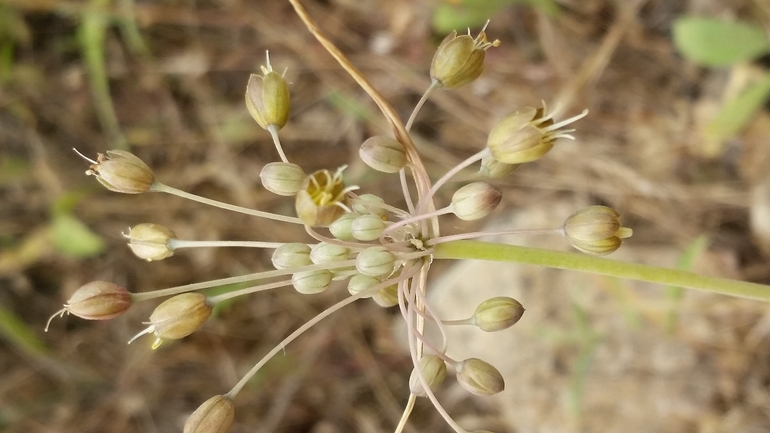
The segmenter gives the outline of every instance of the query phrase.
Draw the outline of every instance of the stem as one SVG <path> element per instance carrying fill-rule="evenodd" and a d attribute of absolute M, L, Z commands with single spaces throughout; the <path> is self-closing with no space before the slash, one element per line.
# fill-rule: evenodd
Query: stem
<path fill-rule="evenodd" d="M 283 150 L 278 134 L 278 130 L 275 124 L 270 124 L 267 129 L 270 134 L 281 159 L 285 163 L 289 162 Z"/>
<path fill-rule="evenodd" d="M 587 272 L 603 275 L 661 284 L 669 286 L 682 287 L 737 297 L 770 302 L 770 286 L 754 283 L 715 277 L 708 277 L 685 271 L 640 264 L 622 262 L 610 259 L 569 252 L 561 252 L 535 248 L 476 241 L 453 241 L 435 245 L 433 258 L 438 259 L 473 259 L 512 262 L 545 266 L 554 268 Z"/>
<path fill-rule="evenodd" d="M 432 198 L 441 186 L 445 184 L 448 180 L 463 169 L 480 160 L 489 153 L 489 148 L 484 148 L 484 149 L 473 155 L 462 162 L 450 170 L 445 174 L 434 184 L 426 195 L 419 200 L 417 208 L 420 212 L 424 211 L 426 205 Z"/>
<path fill-rule="evenodd" d="M 258 292 L 292 285 L 292 280 L 287 280 L 267 284 L 249 287 L 214 296 L 208 298 L 208 301 L 212 306 L 218 303 L 235 297 Z"/>
<path fill-rule="evenodd" d="M 215 247 L 238 247 L 259 248 L 276 249 L 285 244 L 286 243 L 274 242 L 248 241 L 196 241 L 190 240 L 170 239 L 167 244 L 169 249 L 174 250 L 184 248 Z"/>
<path fill-rule="evenodd" d="M 425 242 L 426 246 L 431 246 L 452 241 L 469 239 L 486 236 L 520 235 L 563 235 L 564 232 L 562 227 L 555 229 L 518 229 L 498 231 L 485 231 L 464 233 L 431 239 Z"/>
<path fill-rule="evenodd" d="M 305 224 L 298 218 L 292 217 L 265 212 L 234 205 L 210 199 L 193 194 L 165 185 L 156 180 L 150 187 L 150 191 L 166 193 L 201 203 L 220 208 L 253 216 L 285 222 L 300 224 Z"/>
<path fill-rule="evenodd" d="M 410 131 L 412 125 L 417 115 L 425 103 L 428 99 L 433 90 L 441 85 L 435 80 L 426 90 L 419 101 L 416 105 L 407 122 L 405 126 L 406 131 Z"/>
<path fill-rule="evenodd" d="M 414 406 L 417 396 L 411 393 L 410 395 L 401 418 L 396 429 L 393 433 L 402 433 L 410 416 Z"/>

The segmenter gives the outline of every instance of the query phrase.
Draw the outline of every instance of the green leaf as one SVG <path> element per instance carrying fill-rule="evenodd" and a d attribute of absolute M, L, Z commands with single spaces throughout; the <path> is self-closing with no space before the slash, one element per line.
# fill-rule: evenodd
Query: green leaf
<path fill-rule="evenodd" d="M 766 74 L 762 79 L 749 87 L 735 99 L 723 105 L 718 113 L 706 126 L 704 130 L 704 152 L 708 155 L 717 155 L 721 153 L 724 142 L 742 131 L 753 117 L 770 98 L 770 74 Z"/>
<path fill-rule="evenodd" d="M 52 228 L 52 240 L 57 250 L 67 255 L 78 258 L 87 258 L 101 253 L 105 248 L 105 242 L 98 235 L 93 232 L 84 224 L 72 215 L 66 214 L 57 214 L 53 216 Z"/>
<path fill-rule="evenodd" d="M 467 28 L 474 28 L 482 26 L 487 20 L 492 19 L 500 10 L 509 5 L 515 3 L 526 3 L 541 10 L 547 14 L 552 16 L 558 14 L 558 8 L 554 0 L 464 0 L 459 4 L 455 5 L 446 3 L 441 3 L 435 10 L 433 16 L 433 27 L 436 32 L 441 33 L 448 33 L 455 29 L 460 33 Z"/>
<path fill-rule="evenodd" d="M 27 353 L 35 355 L 42 355 L 47 353 L 47 348 L 44 342 L 37 337 L 36 333 L 31 330 L 23 321 L 11 312 L 0 306 L 0 334 L 13 346 Z"/>
<path fill-rule="evenodd" d="M 750 60 L 770 51 L 770 44 L 766 35 L 761 27 L 741 22 L 727 22 L 712 18 L 685 17 L 675 21 L 673 34 L 676 47 L 686 58 L 705 66 L 727 66 L 738 62 Z"/>

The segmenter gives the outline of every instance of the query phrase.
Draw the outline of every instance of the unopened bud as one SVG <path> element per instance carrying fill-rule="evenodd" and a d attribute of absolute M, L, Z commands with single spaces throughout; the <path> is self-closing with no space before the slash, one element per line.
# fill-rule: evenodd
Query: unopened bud
<path fill-rule="evenodd" d="M 455 30 L 443 40 L 433 57 L 431 65 L 430 74 L 433 82 L 438 84 L 447 89 L 457 88 L 473 81 L 483 73 L 486 50 L 499 45 L 501 41 L 497 40 L 490 43 L 483 29 L 475 39 L 469 35 L 458 36 Z"/>
<path fill-rule="evenodd" d="M 404 168 L 407 162 L 406 151 L 402 143 L 393 138 L 386 136 L 373 136 L 366 140 L 361 146 L 359 150 L 359 154 L 361 158 L 367 165 L 375 170 L 386 173 L 395 173 Z"/>
<path fill-rule="evenodd" d="M 267 67 L 262 66 L 263 76 L 251 74 L 248 83 L 245 98 L 248 111 L 262 128 L 267 130 L 269 126 L 273 125 L 278 129 L 284 127 L 288 121 L 290 113 L 290 97 L 287 83 L 283 76 L 272 70 L 268 55 L 267 62 Z"/>
<path fill-rule="evenodd" d="M 595 255 L 605 255 L 613 252 L 621 246 L 623 239 L 630 237 L 633 233 L 631 229 L 620 225 L 619 218 L 620 214 L 608 207 L 596 205 L 588 207 L 577 212 L 566 220 L 564 226 L 564 233 L 571 245 L 582 252 Z"/>
<path fill-rule="evenodd" d="M 496 187 L 485 182 L 474 182 L 461 188 L 456 191 L 452 198 L 452 212 L 459 218 L 466 221 L 476 220 L 485 217 L 495 209 L 502 199 L 502 192 Z"/>
<path fill-rule="evenodd" d="M 303 183 L 307 176 L 302 169 L 296 164 L 285 162 L 273 162 L 265 165 L 260 173 L 261 182 L 265 189 L 275 194 L 283 196 L 294 196 L 301 188 Z"/>
<path fill-rule="evenodd" d="M 347 193 L 358 188 L 356 187 L 345 187 L 342 177 L 342 172 L 345 167 L 341 167 L 333 176 L 328 170 L 319 170 L 307 177 L 296 197 L 295 205 L 297 214 L 304 224 L 311 227 L 328 227 L 348 210 L 347 206 L 348 200 Z"/>
<path fill-rule="evenodd" d="M 356 269 L 362 274 L 375 277 L 386 276 L 392 273 L 394 269 L 395 257 L 387 248 L 380 246 L 376 246 L 367 248 L 361 251 L 356 258 Z"/>
<path fill-rule="evenodd" d="M 160 260 L 174 255 L 174 250 L 169 247 L 169 241 L 176 237 L 173 231 L 161 225 L 150 223 L 143 223 L 129 229 L 129 233 L 123 236 L 129 239 L 128 246 L 137 257 L 149 261 Z"/>
<path fill-rule="evenodd" d="M 360 194 L 352 204 L 352 211 L 362 214 L 372 214 L 380 216 L 384 216 L 386 212 L 384 208 L 384 200 L 380 197 L 373 194 Z"/>
<path fill-rule="evenodd" d="M 424 355 L 419 361 L 418 367 L 421 372 L 431 391 L 434 391 L 442 384 L 446 377 L 447 369 L 445 361 L 437 355 Z M 414 368 L 410 376 L 409 383 L 410 392 L 419 397 L 424 397 L 427 395 L 425 390 L 419 377 L 417 368 Z"/>
<path fill-rule="evenodd" d="M 333 276 L 329 270 L 323 269 L 321 270 L 305 271 L 294 273 L 292 276 L 292 281 L 293 285 L 297 291 L 303 294 L 314 294 L 322 292 L 328 288 Z"/>
<path fill-rule="evenodd" d="M 187 420 L 184 426 L 183 433 L 228 433 L 234 421 L 235 410 L 233 402 L 228 398 L 221 395 L 217 395 L 209 399 L 198 407 L 190 416 Z"/>
<path fill-rule="evenodd" d="M 487 300 L 479 304 L 472 319 L 472 323 L 484 331 L 491 332 L 507 329 L 519 321 L 525 310 L 521 304 L 515 299 L 508 297 L 496 297 Z"/>
<path fill-rule="evenodd" d="M 376 292 L 371 298 L 381 307 L 385 308 L 389 308 L 398 305 L 398 285 L 392 285 L 387 287 Z"/>
<path fill-rule="evenodd" d="M 513 172 L 520 164 L 509 164 L 497 161 L 493 156 L 489 155 L 482 159 L 479 171 L 480 175 L 495 179 L 504 178 Z"/>
<path fill-rule="evenodd" d="M 86 284 L 77 289 L 70 298 L 63 306 L 63 308 L 52 315 L 49 319 L 45 329 L 47 331 L 52 320 L 56 315 L 62 316 L 66 313 L 88 320 L 108 320 L 121 315 L 128 310 L 132 303 L 131 295 L 126 289 L 113 283 L 104 281 L 94 281 Z"/>
<path fill-rule="evenodd" d="M 99 182 L 111 191 L 130 194 L 136 194 L 148 192 L 155 180 L 152 170 L 140 159 L 134 155 L 128 152 L 120 150 L 112 150 L 106 152 L 106 156 L 100 153 L 86 174 L 95 176 Z"/>
<path fill-rule="evenodd" d="M 361 215 L 357 213 L 345 213 L 332 223 L 328 228 L 332 235 L 337 239 L 345 241 L 354 241 L 355 239 L 352 234 L 352 224 L 355 219 Z"/>
<path fill-rule="evenodd" d="M 337 262 L 347 260 L 349 255 L 349 249 L 343 246 L 321 242 L 313 247 L 309 257 L 314 264 L 320 264 Z"/>
<path fill-rule="evenodd" d="M 273 266 L 277 269 L 285 269 L 311 265 L 312 263 L 310 257 L 311 247 L 302 243 L 287 243 L 277 248 L 273 253 L 271 259 Z"/>
<path fill-rule="evenodd" d="M 504 380 L 500 372 L 490 364 L 482 360 L 475 358 L 470 358 L 456 364 L 455 368 L 458 382 L 467 390 L 473 394 L 485 396 L 496 394 L 504 390 L 505 386 Z"/>
<path fill-rule="evenodd" d="M 364 215 L 357 218 L 352 222 L 351 229 L 351 233 L 354 238 L 361 241 L 372 241 L 379 238 L 386 226 L 386 223 L 378 215 Z"/>
<path fill-rule="evenodd" d="M 531 107 L 523 108 L 502 119 L 491 131 L 488 137 L 487 145 L 493 156 L 498 161 L 509 164 L 519 164 L 533 161 L 538 159 L 544 155 L 551 149 L 558 138 L 575 139 L 569 133 L 574 132 L 574 129 L 559 129 L 587 115 L 587 109 L 578 115 L 555 124 L 553 118 L 553 113 L 546 113 L 545 107 L 538 109 Z"/>
<path fill-rule="evenodd" d="M 361 274 L 354 274 L 348 282 L 348 290 L 351 295 L 356 295 L 369 289 L 376 285 L 381 283 L 380 279 L 374 277 Z M 373 294 L 370 295 L 365 297 L 372 297 Z"/>
<path fill-rule="evenodd" d="M 164 340 L 180 339 L 191 334 L 207 321 L 211 314 L 212 308 L 205 295 L 198 293 L 184 293 L 168 299 L 157 306 L 150 317 L 150 326 L 132 338 L 129 343 L 142 335 L 153 333 L 157 336 L 152 346 L 156 350 Z"/>

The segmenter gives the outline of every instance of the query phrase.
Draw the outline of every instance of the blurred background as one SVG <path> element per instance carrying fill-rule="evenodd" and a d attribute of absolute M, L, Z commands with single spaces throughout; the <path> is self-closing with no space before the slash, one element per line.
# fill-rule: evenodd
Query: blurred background
<path fill-rule="evenodd" d="M 270 251 L 246 249 L 193 249 L 159 262 L 146 263 L 131 255 L 120 233 L 143 221 L 167 225 L 182 239 L 306 241 L 302 230 L 156 194 L 129 196 L 109 192 L 83 173 L 89 165 L 70 149 L 92 156 L 109 149 L 128 149 L 150 164 L 159 180 L 174 187 L 238 205 L 291 214 L 293 201 L 267 193 L 258 182 L 261 166 L 278 158 L 269 136 L 249 116 L 242 100 L 249 74 L 258 72 L 269 48 L 273 68 L 286 71 L 292 93 L 293 117 L 281 134 L 286 154 L 308 172 L 348 164 L 347 180 L 400 205 L 393 177 L 371 172 L 357 157 L 358 147 L 368 136 L 389 132 L 376 107 L 309 34 L 286 0 L 0 0 L 0 431 L 13 432 L 179 432 L 188 414 L 212 395 L 226 392 L 261 356 L 294 329 L 345 294 L 344 285 L 317 296 L 303 296 L 288 288 L 241 298 L 216 310 L 216 317 L 190 337 L 152 352 L 149 337 L 126 346 L 156 304 L 139 304 L 122 317 L 106 322 L 87 322 L 74 317 L 56 318 L 47 334 L 44 323 L 78 287 L 92 280 L 109 280 L 138 292 L 270 269 Z M 503 42 L 489 52 L 482 78 L 458 91 L 437 91 L 419 115 L 413 134 L 434 179 L 485 145 L 486 133 L 501 117 L 525 105 L 561 105 L 561 119 L 589 108 L 590 115 L 576 124 L 578 140 L 561 142 L 544 158 L 497 182 L 506 193 L 494 225 L 539 228 L 557 226 L 580 205 L 605 204 L 617 209 L 635 233 L 616 257 L 770 284 L 770 116 L 766 107 L 770 92 L 770 5 L 764 0 L 304 0 L 310 14 L 405 119 L 429 83 L 428 70 L 436 46 L 451 29 L 476 31 L 491 17 L 488 35 Z M 471 337 L 453 344 L 504 369 L 509 388 L 495 400 L 470 397 L 449 380 L 439 396 L 466 428 L 501 432 L 770 432 L 770 309 L 764 304 L 601 278 L 527 270 L 488 289 L 497 296 L 515 293 L 528 310 L 520 324 L 480 345 Z M 237 397 L 235 432 L 392 432 L 408 394 L 406 381 L 411 368 L 394 312 L 363 301 L 317 326 L 266 366 Z M 451 431 L 429 404 L 420 401 L 407 431 Z M 441 298 L 441 282 L 430 287 L 436 303 L 454 319 L 471 314 L 476 305 L 459 294 Z M 436 264 L 434 279 L 497 272 Z M 445 233 L 483 228 L 446 217 Z M 532 239 L 526 243 L 568 250 L 562 240 Z M 437 199 L 447 204 L 455 185 Z"/>

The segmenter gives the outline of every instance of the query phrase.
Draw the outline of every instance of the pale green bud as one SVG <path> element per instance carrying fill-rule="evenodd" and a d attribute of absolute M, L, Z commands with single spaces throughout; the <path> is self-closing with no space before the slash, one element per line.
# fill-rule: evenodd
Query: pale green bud
<path fill-rule="evenodd" d="M 356 258 L 356 269 L 362 274 L 375 277 L 386 276 L 392 273 L 394 269 L 395 260 L 395 256 L 383 246 L 376 246 L 367 248 L 361 251 Z"/>
<path fill-rule="evenodd" d="M 504 390 L 505 386 L 504 380 L 500 372 L 490 364 L 482 360 L 475 358 L 469 358 L 455 365 L 457 379 L 461 386 L 473 394 L 485 396 L 496 394 Z"/>
<path fill-rule="evenodd" d="M 332 263 L 347 260 L 349 255 L 349 251 L 347 247 L 321 242 L 313 247 L 310 253 L 310 259 L 313 263 L 317 264 Z"/>
<path fill-rule="evenodd" d="M 159 260 L 172 256 L 175 251 L 169 247 L 169 241 L 176 237 L 173 231 L 161 225 L 150 223 L 143 223 L 129 229 L 129 233 L 124 235 L 125 238 L 129 239 L 128 246 L 137 257 L 144 259 L 148 261 Z"/>
<path fill-rule="evenodd" d="M 314 294 L 322 292 L 326 290 L 331 282 L 332 278 L 332 274 L 329 270 L 323 269 L 322 270 L 304 271 L 296 273 L 292 275 L 292 281 L 293 285 L 298 292 L 305 294 Z"/>
<path fill-rule="evenodd" d="M 387 308 L 392 307 L 398 305 L 398 285 L 392 285 L 380 290 L 373 295 L 372 298 L 380 307 Z"/>
<path fill-rule="evenodd" d="M 307 177 L 301 167 L 296 164 L 285 162 L 272 162 L 264 166 L 260 174 L 261 182 L 265 189 L 275 194 L 283 196 L 294 196 L 301 188 L 303 183 Z"/>
<path fill-rule="evenodd" d="M 361 274 L 356 274 L 351 277 L 348 283 L 348 290 L 351 295 L 356 295 L 362 292 L 367 290 L 376 285 L 381 283 L 379 278 L 369 276 Z M 371 297 L 371 295 L 367 297 Z"/>
<path fill-rule="evenodd" d="M 155 180 L 152 170 L 140 159 L 134 155 L 128 152 L 120 150 L 106 151 L 106 155 L 99 153 L 95 162 L 85 174 L 95 176 L 99 182 L 109 190 L 122 193 L 133 194 L 143 193 L 149 191 Z M 95 161 L 85 158 L 93 163 Z"/>
<path fill-rule="evenodd" d="M 620 214 L 607 206 L 589 206 L 577 212 L 566 220 L 563 228 L 565 235 L 572 246 L 585 253 L 596 255 L 605 255 L 613 252 L 621 246 L 623 239 L 630 237 L 633 233 L 630 228 L 622 227 L 619 221 Z"/>
<path fill-rule="evenodd" d="M 387 136 L 373 136 L 366 140 L 360 147 L 359 154 L 362 160 L 369 166 L 375 170 L 386 173 L 395 173 L 404 168 L 407 163 L 406 151 L 403 145 L 395 139 Z"/>
<path fill-rule="evenodd" d="M 346 213 L 341 216 L 328 227 L 329 230 L 335 238 L 345 241 L 354 241 L 355 239 L 352 234 L 352 224 L 355 219 L 361 215 L 357 213 Z"/>
<path fill-rule="evenodd" d="M 487 300 L 479 304 L 471 321 L 474 324 L 482 330 L 488 332 L 493 332 L 509 328 L 520 320 L 525 310 L 521 304 L 515 299 L 508 297 L 496 297 Z"/>
<path fill-rule="evenodd" d="M 302 243 L 288 243 L 279 247 L 274 251 L 271 259 L 273 266 L 277 269 L 287 269 L 310 265 L 312 264 L 312 260 L 310 258 L 311 247 Z"/>
<path fill-rule="evenodd" d="M 354 238 L 361 241 L 372 241 L 378 239 L 385 228 L 387 224 L 378 215 L 364 215 L 353 220 L 351 227 L 351 233 Z"/>
<path fill-rule="evenodd" d="M 208 320 L 213 310 L 205 295 L 198 293 L 184 293 L 168 299 L 157 306 L 150 317 L 150 326 L 135 336 L 131 341 L 144 334 L 153 333 L 157 336 L 152 348 L 155 349 L 160 346 L 164 340 L 180 339 L 189 335 L 195 331 Z"/>
<path fill-rule="evenodd" d="M 373 194 L 361 194 L 352 204 L 352 211 L 362 214 L 374 214 L 382 217 L 386 212 L 383 206 L 385 201 L 380 197 Z"/>
<path fill-rule="evenodd" d="M 418 367 L 426 381 L 431 391 L 435 391 L 442 384 L 446 377 L 447 373 L 447 369 L 445 361 L 440 357 L 436 355 L 424 355 L 419 361 Z M 417 368 L 414 368 L 410 376 L 409 383 L 410 392 L 419 397 L 424 397 L 427 395 L 423 387 L 417 372 Z"/>
<path fill-rule="evenodd" d="M 495 209 L 502 199 L 502 192 L 496 187 L 485 182 L 475 182 L 464 186 L 456 191 L 452 198 L 451 204 L 453 213 L 459 218 L 466 221 L 476 220 L 485 217 Z"/>
<path fill-rule="evenodd" d="M 460 87 L 473 81 L 479 77 L 483 71 L 486 49 L 500 45 L 500 40 L 489 43 L 483 29 L 475 39 L 468 35 L 458 36 L 455 30 L 445 38 L 438 48 L 431 63 L 430 74 L 433 82 L 438 84 L 447 89 Z"/>
<path fill-rule="evenodd" d="M 233 402 L 228 398 L 221 395 L 217 395 L 209 399 L 198 407 L 190 416 L 187 420 L 184 426 L 183 433 L 225 433 L 229 432 L 234 420 L 235 411 Z"/>
<path fill-rule="evenodd" d="M 248 83 L 245 98 L 248 111 L 262 128 L 267 130 L 270 125 L 274 125 L 278 129 L 284 127 L 288 121 L 291 106 L 288 85 L 283 76 L 272 70 L 268 56 L 267 61 L 268 67 L 262 67 L 263 76 L 251 74 Z"/>

